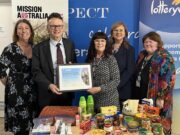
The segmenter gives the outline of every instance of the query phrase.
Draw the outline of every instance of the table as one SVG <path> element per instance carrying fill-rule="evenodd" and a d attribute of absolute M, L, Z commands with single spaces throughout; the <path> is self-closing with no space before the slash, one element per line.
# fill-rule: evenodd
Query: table
<path fill-rule="evenodd" d="M 79 126 L 72 126 L 72 135 L 82 135 L 80 134 L 80 130 Z M 129 133 L 125 135 L 139 135 L 139 133 L 132 133 L 129 132 Z M 87 132 L 86 134 L 83 135 L 91 135 L 90 132 L 91 131 Z"/>

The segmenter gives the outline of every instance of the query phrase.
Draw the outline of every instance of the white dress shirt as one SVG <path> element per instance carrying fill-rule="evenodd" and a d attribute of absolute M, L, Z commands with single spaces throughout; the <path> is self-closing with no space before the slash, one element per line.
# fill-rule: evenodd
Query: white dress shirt
<path fill-rule="evenodd" d="M 56 48 L 57 43 L 58 43 L 62 44 L 60 46 L 61 52 L 62 50 L 63 60 L 64 64 L 66 64 L 66 57 L 65 52 L 64 45 L 62 41 L 62 39 L 58 42 L 52 39 L 50 39 L 50 48 L 53 65 L 54 73 L 54 82 L 56 85 L 56 80 L 57 66 L 57 46 Z"/>

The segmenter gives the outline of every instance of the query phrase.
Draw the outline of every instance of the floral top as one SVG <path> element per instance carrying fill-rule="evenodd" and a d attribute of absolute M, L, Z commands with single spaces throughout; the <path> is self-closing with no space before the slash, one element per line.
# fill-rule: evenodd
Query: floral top
<path fill-rule="evenodd" d="M 2 78 L 8 76 L 7 80 L 5 88 L 5 130 L 8 131 L 16 133 L 20 131 L 29 131 L 32 126 L 32 120 L 35 114 L 35 108 L 34 110 L 35 104 L 36 96 L 34 88 L 34 84 L 32 80 L 31 69 L 31 59 L 29 59 L 24 55 L 22 50 L 21 49 L 16 43 L 13 43 L 4 48 L 0 58 L 0 78 Z M 9 72 L 7 76 L 6 72 L 9 68 Z"/>
<path fill-rule="evenodd" d="M 147 94 L 147 98 L 152 98 L 154 102 L 155 107 L 156 105 L 156 100 L 157 98 L 165 100 L 164 101 L 164 105 L 162 109 L 160 114 L 162 119 L 162 124 L 164 128 L 164 131 L 166 135 L 171 134 L 172 115 L 173 99 L 173 90 L 175 83 L 175 67 L 173 58 L 169 52 L 163 48 L 162 48 L 157 51 L 156 51 L 152 57 L 150 66 L 149 71 L 149 81 Z M 138 58 L 138 63 L 139 63 L 143 60 L 147 53 L 146 51 L 141 51 Z"/>

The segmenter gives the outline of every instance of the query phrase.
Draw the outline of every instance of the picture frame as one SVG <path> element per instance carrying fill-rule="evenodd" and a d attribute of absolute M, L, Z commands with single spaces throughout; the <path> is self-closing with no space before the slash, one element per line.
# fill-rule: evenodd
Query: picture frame
<path fill-rule="evenodd" d="M 92 88 L 92 69 L 91 64 L 61 64 L 59 65 L 58 66 L 58 76 L 56 77 L 60 78 L 58 80 L 58 84 L 60 91 L 65 92 L 71 91 L 86 90 L 90 88 Z"/>

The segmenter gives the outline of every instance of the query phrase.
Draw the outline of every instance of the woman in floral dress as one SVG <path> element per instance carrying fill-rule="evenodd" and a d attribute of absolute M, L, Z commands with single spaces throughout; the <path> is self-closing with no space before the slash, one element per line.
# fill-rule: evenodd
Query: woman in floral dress
<path fill-rule="evenodd" d="M 163 43 L 161 39 L 160 35 L 155 32 L 150 32 L 143 37 L 143 46 L 145 50 L 141 51 L 138 57 L 136 69 L 135 73 L 136 75 L 135 87 L 133 97 L 139 99 L 145 98 L 149 98 L 153 99 L 154 103 L 154 106 L 158 107 L 161 109 L 160 113 L 162 126 L 163 126 L 165 135 L 171 135 L 172 114 L 173 102 L 173 90 L 175 83 L 175 68 L 174 61 L 172 56 L 167 50 L 163 48 Z"/>
<path fill-rule="evenodd" d="M 35 106 L 36 96 L 34 86 L 34 84 L 32 80 L 31 69 L 32 47 L 32 45 L 34 34 L 31 24 L 27 20 L 23 19 L 17 22 L 15 26 L 13 37 L 13 43 L 5 47 L 1 55 L 0 60 L 0 77 L 1 81 L 5 86 L 5 131 L 9 131 L 14 133 L 16 135 L 29 135 L 30 128 L 31 130 L 33 117 L 35 116 Z M 6 71 L 8 71 L 8 75 L 7 73 Z"/>

